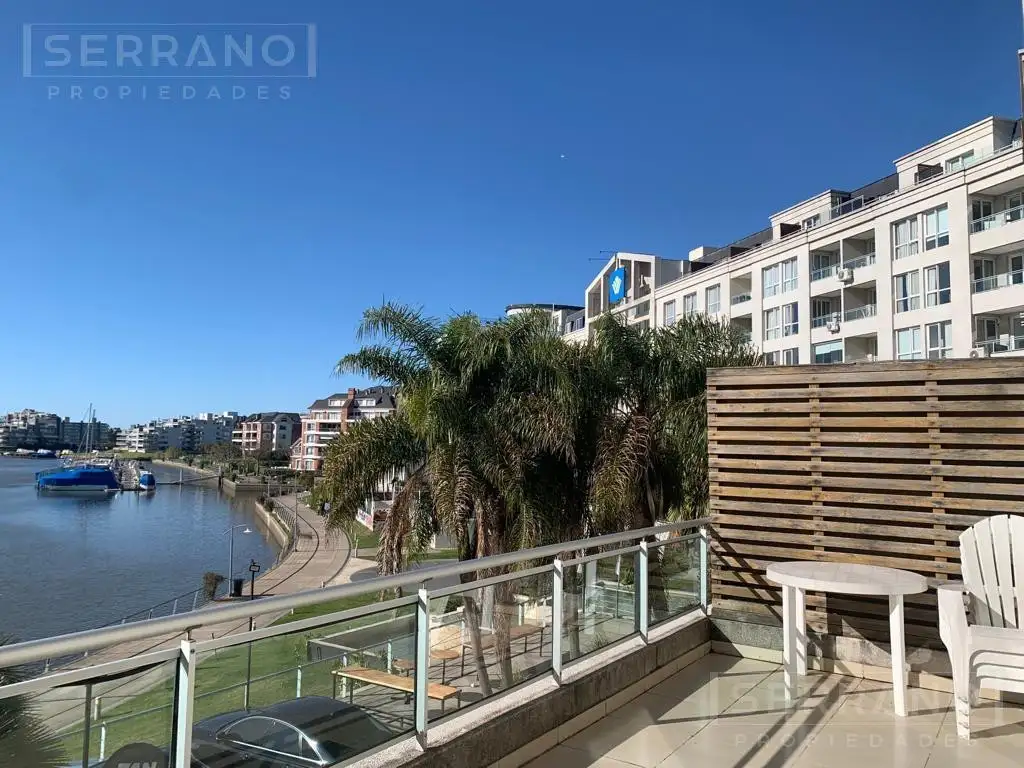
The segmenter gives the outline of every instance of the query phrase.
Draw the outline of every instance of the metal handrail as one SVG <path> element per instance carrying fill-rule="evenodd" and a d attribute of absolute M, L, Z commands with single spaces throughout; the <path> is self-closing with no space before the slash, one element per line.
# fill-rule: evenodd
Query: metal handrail
<path fill-rule="evenodd" d="M 860 307 L 850 309 L 845 311 L 844 316 L 844 321 L 851 321 L 876 316 L 877 314 L 877 304 L 867 304 Z"/>
<path fill-rule="evenodd" d="M 731 297 L 731 305 L 735 305 L 749 301 L 753 298 L 750 293 L 742 293 Z"/>
<path fill-rule="evenodd" d="M 971 233 L 976 233 L 1000 227 L 1008 223 L 1024 219 L 1024 205 L 1019 206 L 976 219 L 971 222 Z"/>
<path fill-rule="evenodd" d="M 812 282 L 827 278 L 832 275 L 839 266 L 840 264 L 837 263 L 812 271 L 810 278 Z"/>
<path fill-rule="evenodd" d="M 843 267 L 848 269 L 861 268 L 872 265 L 876 262 L 876 255 L 874 251 L 873 252 L 852 258 L 843 262 Z"/>
<path fill-rule="evenodd" d="M 614 533 L 449 564 L 363 581 L 239 603 L 192 613 L 141 621 L 133 624 L 89 630 L 14 644 L 0 648 L 0 668 L 18 666 L 122 643 L 196 630 L 200 627 L 292 610 L 331 601 L 412 586 L 420 586 L 432 580 L 514 565 L 522 562 L 557 556 L 565 552 L 620 543 L 710 524 L 710 517 Z"/>
<path fill-rule="evenodd" d="M 972 293 L 980 293 L 1014 285 L 1024 284 L 1024 270 L 1016 270 L 1008 272 L 972 280 Z"/>

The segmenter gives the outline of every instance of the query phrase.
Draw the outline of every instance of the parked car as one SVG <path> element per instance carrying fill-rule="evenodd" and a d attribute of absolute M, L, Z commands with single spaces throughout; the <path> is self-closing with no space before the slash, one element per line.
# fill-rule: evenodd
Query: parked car
<path fill-rule="evenodd" d="M 395 735 L 387 727 L 360 707 L 327 697 L 308 696 L 277 703 L 262 709 L 224 713 L 196 723 L 193 728 L 193 755 L 211 768 L 320 768 L 328 766 L 390 740 Z"/>

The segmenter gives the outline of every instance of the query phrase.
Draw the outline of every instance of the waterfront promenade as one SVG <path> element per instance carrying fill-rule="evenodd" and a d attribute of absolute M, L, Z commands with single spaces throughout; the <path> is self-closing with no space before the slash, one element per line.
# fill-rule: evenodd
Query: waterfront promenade
<path fill-rule="evenodd" d="M 255 596 L 260 597 L 295 593 L 320 588 L 335 581 L 349 560 L 351 552 L 348 537 L 340 532 L 328 533 L 323 519 L 294 496 L 277 497 L 274 502 L 296 511 L 298 535 L 293 549 L 276 567 L 260 575 L 255 582 Z M 61 730 L 80 722 L 83 718 L 84 691 L 81 697 L 74 695 L 79 689 L 49 692 L 35 699 L 41 715 L 50 729 Z M 176 632 L 163 638 L 152 638 L 120 644 L 96 651 L 69 668 L 81 668 L 154 651 L 178 647 L 184 635 Z M 93 695 L 123 702 L 153 686 L 165 676 L 165 670 L 158 669 L 131 679 L 96 686 Z M 207 640 L 248 630 L 248 619 L 204 627 L 192 634 L 195 640 Z M 271 625 L 281 614 L 255 617 L 256 627 Z M 211 606 L 226 604 L 222 599 Z"/>

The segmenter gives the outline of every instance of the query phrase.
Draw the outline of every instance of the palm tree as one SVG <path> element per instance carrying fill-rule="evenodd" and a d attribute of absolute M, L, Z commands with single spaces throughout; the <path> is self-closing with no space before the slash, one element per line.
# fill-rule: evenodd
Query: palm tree
<path fill-rule="evenodd" d="M 569 379 L 565 344 L 554 334 L 548 317 L 527 314 L 485 324 L 473 315 L 458 315 L 441 324 L 408 307 L 388 304 L 365 312 L 359 335 L 379 338 L 383 343 L 368 345 L 339 361 L 338 373 L 357 372 L 398 387 L 400 410 L 382 419 L 358 423 L 332 443 L 325 460 L 324 479 L 317 498 L 332 502 L 331 526 L 344 526 L 354 509 L 388 478 L 405 475 L 381 530 L 378 564 L 383 573 L 397 573 L 434 532 L 442 530 L 459 543 L 460 559 L 466 560 L 531 547 L 582 527 L 563 508 L 559 494 L 569 476 L 564 464 L 565 441 L 549 423 L 563 417 L 562 409 L 544 399 L 553 382 Z M 495 610 L 495 651 L 504 685 L 512 685 L 508 611 Z M 490 692 L 479 637 L 480 607 L 470 594 L 462 598 L 483 693 Z M 510 582 L 493 590 L 498 607 L 511 602 Z M 580 516 L 586 508 L 582 498 L 569 508 Z"/>
<path fill-rule="evenodd" d="M 0 766 L 31 766 L 35 768 L 57 768 L 66 764 L 67 759 L 60 739 L 50 732 L 39 720 L 29 700 L 24 695 L 0 699 Z M 0 669 L 0 686 L 12 684 L 28 678 L 22 670 L 14 668 Z M 0 635 L 0 646 L 14 643 L 13 638 Z"/>
<path fill-rule="evenodd" d="M 706 420 L 706 374 L 708 368 L 761 365 L 764 359 L 728 322 L 719 322 L 704 315 L 685 316 L 674 326 L 652 330 L 625 324 L 612 315 L 601 320 L 596 332 L 595 352 L 608 377 L 614 379 L 615 399 L 599 429 L 599 446 L 592 479 L 592 505 L 599 529 L 608 530 L 654 526 L 658 521 L 703 515 L 708 505 L 708 482 Z M 658 614 L 667 611 L 660 547 L 652 552 L 650 571 L 653 610 Z"/>

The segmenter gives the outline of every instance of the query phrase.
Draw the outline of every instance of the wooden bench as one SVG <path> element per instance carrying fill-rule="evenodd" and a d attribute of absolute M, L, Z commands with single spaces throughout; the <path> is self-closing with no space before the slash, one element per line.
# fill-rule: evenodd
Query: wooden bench
<path fill-rule="evenodd" d="M 415 682 L 413 677 L 390 674 L 386 672 L 360 667 L 346 667 L 332 670 L 332 697 L 337 698 L 337 679 L 361 682 L 382 687 L 412 695 L 415 689 Z M 460 689 L 451 686 L 434 683 L 429 683 L 427 687 L 427 695 L 429 699 L 440 701 L 442 714 L 444 712 L 445 702 L 452 697 L 459 697 L 459 702 L 461 707 Z M 354 686 L 349 686 L 349 702 L 353 702 Z"/>

